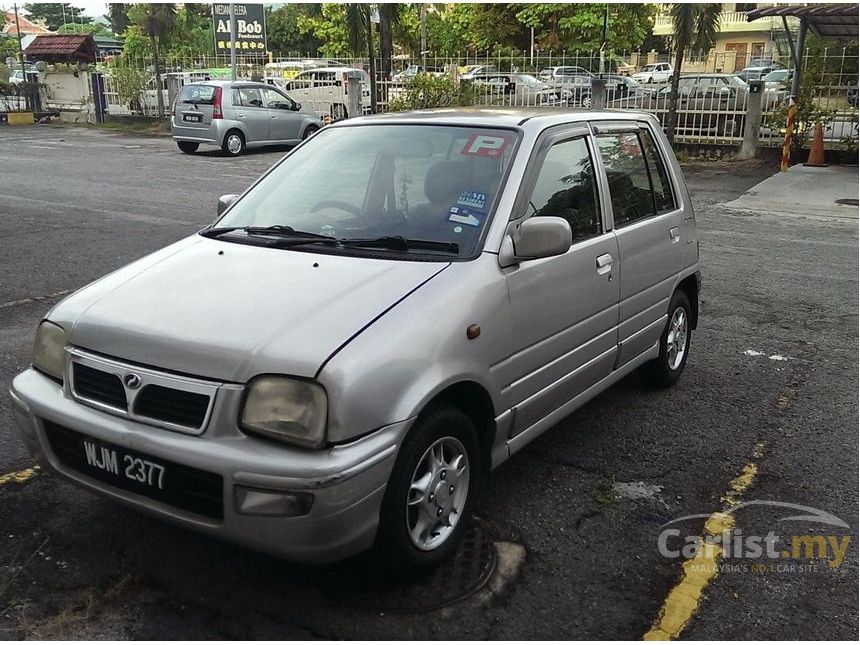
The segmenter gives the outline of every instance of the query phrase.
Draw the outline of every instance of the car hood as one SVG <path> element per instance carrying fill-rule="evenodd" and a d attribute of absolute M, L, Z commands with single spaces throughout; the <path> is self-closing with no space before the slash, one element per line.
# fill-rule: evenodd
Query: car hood
<path fill-rule="evenodd" d="M 419 262 L 329 255 L 245 245 L 193 236 L 134 263 L 73 294 L 53 310 L 48 317 L 65 328 L 72 345 L 128 361 L 202 377 L 242 383 L 259 373 L 279 373 L 311 378 L 334 352 L 412 291 L 449 266 L 449 262 Z"/>

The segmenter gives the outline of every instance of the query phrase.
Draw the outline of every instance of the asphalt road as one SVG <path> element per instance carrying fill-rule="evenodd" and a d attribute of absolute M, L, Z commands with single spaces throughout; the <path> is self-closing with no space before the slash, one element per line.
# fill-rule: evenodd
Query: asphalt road
<path fill-rule="evenodd" d="M 829 218 L 826 204 L 818 218 L 733 212 L 722 206 L 771 173 L 767 164 L 686 166 L 687 178 L 697 210 L 705 279 L 700 322 L 684 377 L 673 390 L 644 391 L 635 376 L 624 380 L 541 437 L 495 473 L 476 510 L 491 536 L 507 544 L 505 566 L 488 590 L 441 610 L 423 614 L 393 613 L 374 604 L 382 591 L 361 560 L 325 567 L 296 566 L 181 530 L 94 496 L 42 473 L 21 482 L 1 476 L 30 466 L 13 424 L 8 398 L 0 394 L 0 638 L 516 638 L 638 639 L 648 631 L 681 574 L 681 561 L 661 555 L 656 544 L 662 525 L 678 517 L 721 510 L 723 497 L 748 463 L 755 472 L 743 500 L 773 500 L 820 509 L 846 521 L 848 529 L 786 518 L 785 509 L 753 504 L 736 514 L 735 530 L 747 535 L 836 533 L 850 539 L 843 563 L 834 568 L 820 562 L 816 572 L 781 569 L 722 571 L 707 587 L 682 637 L 734 639 L 858 638 L 857 557 L 858 471 L 858 235 L 856 219 Z M 168 141 L 73 127 L 0 128 L 0 393 L 6 392 L 13 376 L 28 365 L 33 334 L 40 317 L 63 294 L 187 234 L 213 219 L 218 194 L 239 192 L 284 152 L 270 149 L 233 160 L 211 153 L 188 157 Z M 701 535 L 703 519 L 686 522 L 690 535 Z M 725 559 L 725 563 L 751 565 L 758 561 Z"/>

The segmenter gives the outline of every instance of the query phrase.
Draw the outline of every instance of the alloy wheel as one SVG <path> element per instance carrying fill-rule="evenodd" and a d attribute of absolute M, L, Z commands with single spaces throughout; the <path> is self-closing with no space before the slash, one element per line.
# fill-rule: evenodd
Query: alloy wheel
<path fill-rule="evenodd" d="M 406 499 L 406 516 L 407 528 L 412 544 L 422 551 L 431 551 L 445 543 L 462 517 L 469 491 L 470 467 L 467 450 L 457 438 L 448 436 L 437 440 L 427 449 L 419 461 L 413 474 Z"/>
<path fill-rule="evenodd" d="M 678 307 L 674 312 L 671 318 L 668 331 L 666 343 L 666 353 L 669 369 L 674 371 L 680 366 L 683 360 L 686 350 L 688 334 L 688 325 L 687 314 L 683 307 Z"/>

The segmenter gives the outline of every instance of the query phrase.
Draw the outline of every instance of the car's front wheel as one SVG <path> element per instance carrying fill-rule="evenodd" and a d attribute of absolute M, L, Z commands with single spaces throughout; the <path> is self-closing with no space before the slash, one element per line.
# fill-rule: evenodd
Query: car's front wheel
<path fill-rule="evenodd" d="M 302 137 L 303 140 L 307 139 L 319 130 L 319 127 L 315 125 L 309 125 L 305 130 Z"/>
<path fill-rule="evenodd" d="M 199 143 L 195 142 L 183 141 L 178 141 L 177 144 L 178 148 L 184 153 L 188 154 L 192 154 L 196 152 L 199 147 Z"/>
<path fill-rule="evenodd" d="M 691 306 L 687 296 L 682 290 L 677 290 L 673 295 L 669 306 L 667 322 L 659 342 L 659 356 L 641 367 L 641 373 L 646 384 L 655 387 L 667 387 L 673 385 L 680 377 L 686 364 L 690 346 L 691 336 Z"/>
<path fill-rule="evenodd" d="M 402 444 L 388 484 L 382 506 L 376 548 L 377 556 L 391 573 L 400 576 L 414 576 L 435 567 L 453 553 L 469 520 L 477 492 L 481 469 L 476 429 L 468 415 L 456 408 L 440 404 L 422 414 Z"/>

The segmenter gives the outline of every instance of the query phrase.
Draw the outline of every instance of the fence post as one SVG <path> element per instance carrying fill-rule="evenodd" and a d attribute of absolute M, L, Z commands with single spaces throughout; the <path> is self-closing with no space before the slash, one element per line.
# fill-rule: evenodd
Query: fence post
<path fill-rule="evenodd" d="M 606 78 L 591 77 L 591 108 L 598 110 L 606 108 Z"/>
<path fill-rule="evenodd" d="M 738 160 L 745 160 L 755 158 L 759 142 L 760 128 L 762 117 L 762 104 L 764 96 L 764 81 L 759 80 L 749 81 L 749 90 L 747 100 L 747 105 L 743 136 L 743 140 L 741 149 L 738 155 Z"/>
<path fill-rule="evenodd" d="M 354 117 L 362 115 L 362 89 L 359 72 L 346 72 L 347 81 L 347 118 Z"/>

